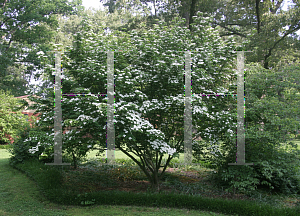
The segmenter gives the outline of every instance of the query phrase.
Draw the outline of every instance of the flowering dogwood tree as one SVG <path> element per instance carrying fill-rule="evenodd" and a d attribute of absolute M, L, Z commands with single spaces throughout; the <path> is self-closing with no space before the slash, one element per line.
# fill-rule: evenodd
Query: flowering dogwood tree
<path fill-rule="evenodd" d="M 63 56 L 62 67 L 67 69 L 70 82 L 75 86 L 86 89 L 89 93 L 101 95 L 106 92 L 107 75 L 106 62 L 106 50 L 123 50 L 114 53 L 115 91 L 115 146 L 133 160 L 144 172 L 154 188 L 159 188 L 159 182 L 172 158 L 177 157 L 179 152 L 183 152 L 184 77 L 184 51 L 191 50 L 192 54 L 192 70 L 193 92 L 204 95 L 213 94 L 225 94 L 229 92 L 228 85 L 232 80 L 236 79 L 234 72 L 236 56 L 234 42 L 231 38 L 224 42 L 210 26 L 208 21 L 209 17 L 205 17 L 199 12 L 195 18 L 193 35 L 184 25 L 185 21 L 179 19 L 173 20 L 172 26 L 168 27 L 162 20 L 152 29 L 133 30 L 130 34 L 118 31 L 106 36 L 103 31 L 96 35 L 92 32 L 88 20 L 84 20 L 85 24 L 85 31 L 77 34 L 74 46 Z M 75 99 L 63 99 L 62 104 L 66 104 L 68 111 L 63 107 L 63 117 L 66 111 L 73 114 L 68 115 L 68 124 L 65 120 L 63 125 L 73 124 L 80 127 L 86 132 L 92 132 L 93 137 L 101 139 L 105 138 L 105 117 L 107 97 L 86 97 L 79 98 L 74 104 Z M 214 124 L 215 128 L 204 132 L 202 136 L 210 136 L 216 133 L 226 133 L 230 136 L 235 135 L 234 112 L 228 112 L 229 104 L 237 102 L 231 97 L 221 99 L 214 107 L 212 102 L 199 96 L 192 97 L 193 111 L 193 123 L 197 128 L 204 129 L 208 124 L 207 119 L 218 122 Z M 69 149 L 78 146 L 76 132 L 71 132 L 66 140 L 74 140 L 74 146 L 64 143 L 62 148 Z M 164 154 L 168 155 L 166 163 L 162 161 Z M 88 148 L 79 148 L 84 153 Z M 103 147 L 104 141 L 99 143 Z M 70 86 L 69 93 L 73 90 Z"/>
<path fill-rule="evenodd" d="M 103 145 L 99 148 L 99 142 L 105 143 L 105 137 L 100 137 L 99 133 L 105 134 L 106 130 L 101 123 L 106 121 L 105 114 L 100 112 L 95 104 L 96 99 L 89 97 L 83 99 L 71 97 L 62 99 L 63 118 L 62 127 L 64 128 L 77 126 L 78 130 L 73 128 L 67 131 L 63 136 L 63 151 L 66 155 L 71 157 L 76 170 L 78 161 L 85 157 L 90 150 L 99 149 L 101 153 L 105 151 L 105 146 Z M 43 113 L 40 117 L 41 120 L 36 123 L 40 130 L 31 131 L 30 139 L 26 141 L 35 140 L 33 141 L 38 141 L 38 145 L 29 150 L 33 154 L 40 150 L 41 157 L 49 160 L 53 160 L 54 142 L 54 131 L 53 127 L 54 123 L 54 118 L 53 105 L 52 105 L 54 98 L 52 97 L 45 99 L 33 99 L 37 104 L 33 106 L 38 110 L 36 112 Z M 85 92 L 83 88 L 80 92 Z"/>

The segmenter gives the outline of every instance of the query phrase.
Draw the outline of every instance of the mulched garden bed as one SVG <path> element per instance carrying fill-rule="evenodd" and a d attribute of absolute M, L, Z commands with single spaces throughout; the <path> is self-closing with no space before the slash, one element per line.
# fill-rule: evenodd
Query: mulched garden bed
<path fill-rule="evenodd" d="M 112 175 L 112 170 L 102 172 L 101 169 L 96 169 L 92 170 L 88 168 L 84 168 L 82 167 L 75 170 L 71 168 L 71 169 L 65 173 L 63 182 L 65 187 L 67 187 L 71 190 L 75 190 L 79 193 L 84 193 L 100 191 L 115 190 L 124 191 L 138 193 L 144 193 L 148 192 L 151 185 L 149 181 L 145 179 L 134 179 L 126 180 L 118 178 Z M 165 175 L 169 177 L 168 180 L 172 179 L 186 186 L 191 186 L 194 184 L 199 184 L 203 185 L 205 189 L 197 191 L 193 191 L 193 193 L 201 194 L 202 197 L 218 198 L 234 200 L 236 199 L 241 200 L 254 200 L 242 194 L 224 193 L 226 192 L 219 191 L 214 188 L 212 183 L 207 179 L 207 174 L 196 171 L 185 171 L 181 169 L 175 168 L 167 168 Z M 163 180 L 160 188 L 161 192 L 169 193 L 170 192 L 174 192 L 180 194 L 184 191 L 171 183 L 167 184 Z"/>

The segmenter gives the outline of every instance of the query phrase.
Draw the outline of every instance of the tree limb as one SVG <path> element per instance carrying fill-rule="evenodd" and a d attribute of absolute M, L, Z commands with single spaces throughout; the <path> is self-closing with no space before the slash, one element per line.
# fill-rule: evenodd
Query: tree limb
<path fill-rule="evenodd" d="M 232 23 L 228 23 L 225 25 L 234 25 L 243 26 L 252 25 L 250 24 L 246 23 L 248 24 L 244 24 Z"/>
<path fill-rule="evenodd" d="M 1 23 L 0 27 L 2 27 L 3 24 L 7 21 L 12 18 L 16 18 L 14 17 L 8 17 Z M 20 7 L 20 5 L 16 8 L 14 8 L 15 10 L 20 11 L 20 9 L 24 6 L 21 5 Z M 5 4 L 7 0 L 5 0 L 5 2 L 3 7 L 4 9 Z"/>
<path fill-rule="evenodd" d="M 294 29 L 289 31 L 289 30 L 277 41 L 274 43 L 272 47 L 268 50 L 268 54 L 264 57 L 264 68 L 267 69 L 268 69 L 268 65 L 267 58 L 269 58 L 271 55 L 272 50 L 276 47 L 276 45 L 282 41 L 285 37 L 294 32 L 300 29 L 300 26 L 298 26 L 298 27 Z"/>
<path fill-rule="evenodd" d="M 233 34 L 238 35 L 242 37 L 247 38 L 247 35 L 240 33 L 233 29 L 226 27 L 225 24 L 220 24 L 216 22 L 212 22 L 212 24 L 214 24 L 218 25 L 223 28 L 227 30 L 232 32 Z"/>
<path fill-rule="evenodd" d="M 143 165 L 138 161 L 130 154 L 121 147 L 119 149 L 125 154 L 133 160 L 144 172 L 149 180 L 151 180 L 151 176 L 148 171 L 147 172 L 144 162 Z"/>
<path fill-rule="evenodd" d="M 229 33 L 225 34 L 220 34 L 220 37 L 226 36 L 235 35 L 235 33 Z"/>
<path fill-rule="evenodd" d="M 3 7 L 1 8 L 4 8 L 7 1 L 8 0 L 5 0 L 4 4 L 3 2 Z"/>
<path fill-rule="evenodd" d="M 272 14 L 276 14 L 277 11 L 281 5 L 283 1 L 284 0 L 278 0 L 274 10 L 271 6 L 270 11 Z M 273 1 L 274 3 L 274 0 Z"/>
<path fill-rule="evenodd" d="M 161 175 L 160 173 L 159 180 L 164 176 L 165 172 L 166 169 L 169 163 L 173 157 L 174 156 L 171 156 L 169 155 L 165 165 L 164 164 L 163 169 Z"/>
<path fill-rule="evenodd" d="M 141 167 L 143 167 L 141 163 L 138 161 L 130 154 L 126 151 L 120 146 L 119 149 L 125 154 L 129 157 L 136 163 Z"/>
<path fill-rule="evenodd" d="M 1 23 L 0 27 L 2 27 L 5 23 L 7 21 L 13 17 L 8 17 Z"/>
<path fill-rule="evenodd" d="M 10 47 L 12 40 L 13 37 L 11 36 L 9 43 L 7 46 L 6 50 L 4 51 L 8 51 L 8 50 Z"/>

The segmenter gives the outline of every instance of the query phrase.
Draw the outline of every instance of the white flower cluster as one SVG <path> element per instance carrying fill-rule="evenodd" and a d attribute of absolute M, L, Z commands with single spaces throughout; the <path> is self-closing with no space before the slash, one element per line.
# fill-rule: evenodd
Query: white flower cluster
<path fill-rule="evenodd" d="M 85 120 L 93 120 L 93 122 L 97 121 L 99 118 L 100 117 L 94 118 L 93 118 L 90 116 L 85 115 L 81 115 L 75 120 L 79 121 L 78 120 L 84 121 Z M 86 122 L 83 123 L 86 124 Z"/>
<path fill-rule="evenodd" d="M 77 97 L 73 98 L 68 102 L 78 101 L 81 100 Z"/>
<path fill-rule="evenodd" d="M 169 66 L 174 69 L 182 68 L 184 61 L 176 56 L 172 50 L 177 49 L 200 50 L 194 54 L 194 66 L 195 70 L 192 71 L 193 82 L 206 83 L 212 84 L 220 75 L 222 78 L 226 75 L 219 71 L 220 62 L 227 60 L 228 52 L 224 47 L 221 38 L 217 36 L 217 32 L 213 34 L 213 30 L 209 24 L 209 18 L 203 17 L 198 17 L 195 22 L 196 36 L 201 39 L 186 42 L 185 38 L 190 38 L 188 29 L 184 29 L 179 26 L 175 26 L 172 33 L 163 30 L 158 26 L 148 32 L 141 38 L 136 31 L 132 31 L 130 36 L 132 40 L 124 45 L 125 47 L 130 46 L 136 48 L 137 52 L 124 52 L 125 57 L 131 57 L 134 61 L 135 66 L 139 65 L 138 70 L 131 66 L 126 68 L 121 72 L 118 67 L 115 70 L 119 76 L 115 75 L 116 81 L 128 84 L 125 88 L 142 80 L 148 82 L 154 79 L 159 82 L 159 74 L 163 73 L 167 76 L 171 74 Z M 141 113 L 145 114 L 158 109 L 163 110 L 167 110 L 176 105 L 181 106 L 185 103 L 183 93 L 176 96 L 168 96 L 163 102 L 156 99 L 148 100 L 148 95 L 136 89 L 134 92 L 122 95 L 120 91 L 115 93 L 119 97 L 119 101 L 115 103 L 115 112 L 123 116 L 126 114 L 126 118 L 134 125 L 129 130 L 140 132 L 152 137 L 154 141 L 149 141 L 153 148 L 172 155 L 177 151 L 163 141 L 164 137 L 164 133 L 154 128 L 149 121 L 141 118 Z M 85 57 L 85 62 L 79 65 L 74 64 L 78 73 L 81 75 L 88 72 L 93 73 L 98 77 L 105 76 L 105 66 L 98 67 L 99 69 L 97 74 L 95 73 L 95 65 L 100 63 L 94 61 L 98 49 L 99 50 L 118 45 L 115 40 L 108 36 L 101 33 L 101 37 L 91 34 L 87 31 L 82 33 L 85 38 L 85 42 L 84 51 L 96 51 L 91 57 Z M 210 115 L 206 106 L 195 105 L 192 110 L 194 115 L 200 113 L 212 119 L 217 118 L 221 113 Z M 76 120 L 81 121 L 85 124 L 90 120 L 96 121 L 100 118 L 93 118 L 87 115 L 81 114 Z M 157 61 L 156 67 L 150 64 L 146 52 L 152 53 L 156 59 L 161 58 Z M 180 77 L 172 76 L 172 80 L 168 79 L 168 83 L 179 83 Z M 132 97 L 142 98 L 144 102 L 128 102 Z M 120 122 L 125 126 L 124 119 L 117 121 L 119 115 L 115 115 L 114 123 Z M 166 50 L 171 53 L 166 58 L 166 54 L 161 54 L 161 50 Z M 68 101 L 71 102 L 81 100 L 78 96 Z M 215 91 L 226 93 L 226 89 L 219 88 Z M 80 108 L 74 107 L 75 111 L 83 112 Z M 211 90 L 201 89 L 204 92 L 212 92 Z M 96 111 L 100 115 L 104 114 L 101 110 Z M 126 129 L 124 129 L 125 134 L 131 134 Z M 93 105 L 100 106 L 100 103 L 92 103 Z M 170 47 L 162 46 L 164 44 L 170 44 Z M 83 80 L 89 82 L 86 76 Z M 211 137 L 209 128 L 207 133 Z M 69 140 L 76 138 L 73 135 Z M 152 43 L 148 43 L 150 37 Z M 224 125 L 230 123 L 224 121 Z M 144 72 L 145 68 L 147 68 L 147 73 Z M 132 139 L 131 135 L 127 139 Z M 138 63 L 143 61 L 142 65 Z M 71 131 L 66 133 L 70 135 Z M 164 67 L 164 71 L 160 70 Z M 123 90 L 122 86 L 118 86 Z M 46 117 L 43 121 L 47 121 Z M 90 144 L 87 148 L 91 148 Z M 37 53 L 42 55 L 42 52 Z M 131 78 L 134 74 L 134 79 Z M 163 89 L 163 86 L 158 89 Z M 228 129 L 228 132 L 233 132 Z M 140 110 L 138 112 L 133 110 Z"/>
<path fill-rule="evenodd" d="M 171 155 L 176 152 L 176 149 L 171 148 L 166 142 L 162 141 L 164 138 L 164 134 L 159 130 L 153 128 L 153 125 L 150 124 L 150 122 L 142 118 L 140 113 L 134 112 L 131 111 L 129 116 L 126 117 L 126 119 L 128 119 L 133 122 L 134 122 L 134 126 L 130 128 L 132 132 L 133 131 L 140 131 L 144 133 L 146 132 L 147 136 L 150 134 L 157 135 L 155 136 L 161 139 L 161 140 L 156 139 L 155 141 L 151 141 L 149 140 L 150 143 L 154 149 L 159 149 L 162 154 L 164 152 Z M 124 128 L 124 133 L 127 133 L 129 132 L 125 129 Z M 132 139 L 129 135 L 128 139 L 130 140 Z M 123 137 L 126 137 L 126 135 L 124 134 Z M 123 123 L 125 122 L 121 121 L 119 122 Z"/>
<path fill-rule="evenodd" d="M 161 153 L 165 153 L 164 152 L 170 155 L 173 155 L 176 151 L 176 149 L 175 148 L 171 148 L 167 143 L 161 140 L 157 140 L 157 139 L 153 141 L 150 141 L 150 143 L 153 147 L 155 149 L 159 149 Z"/>
<path fill-rule="evenodd" d="M 33 147 L 27 151 L 29 151 L 29 153 L 33 154 L 38 151 L 39 151 L 38 147 L 41 146 L 39 141 L 37 145 L 38 146 Z M 29 141 L 27 139 L 23 141 Z"/>

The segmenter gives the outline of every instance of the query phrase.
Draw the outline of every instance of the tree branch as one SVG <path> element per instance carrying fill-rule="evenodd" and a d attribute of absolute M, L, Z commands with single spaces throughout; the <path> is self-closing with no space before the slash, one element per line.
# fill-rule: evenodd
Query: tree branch
<path fill-rule="evenodd" d="M 156 169 L 158 166 L 158 151 L 156 151 L 156 156 L 155 161 Z"/>
<path fill-rule="evenodd" d="M 294 32 L 300 29 L 300 26 L 298 26 L 298 27 L 292 30 L 288 30 L 279 40 L 274 43 L 272 47 L 268 50 L 268 54 L 264 57 L 264 68 L 267 69 L 268 69 L 268 66 L 267 57 L 268 59 L 271 55 L 272 50 L 276 47 L 276 45 L 282 41 L 285 37 Z"/>
<path fill-rule="evenodd" d="M 161 174 L 160 173 L 159 180 L 164 176 L 165 172 L 166 169 L 169 164 L 169 163 L 173 157 L 169 155 L 168 160 L 167 158 L 166 164 L 162 167 L 164 167 Z"/>
<path fill-rule="evenodd" d="M 7 1 L 8 0 L 5 0 L 4 4 L 3 2 L 3 7 L 1 8 L 4 8 Z"/>
<path fill-rule="evenodd" d="M 7 19 L 6 19 L 2 22 L 0 27 L 2 27 L 3 24 L 7 21 L 12 18 L 16 18 L 14 17 L 7 17 Z M 15 10 L 20 11 L 20 9 L 24 6 L 20 5 L 18 6 L 20 7 L 14 8 Z M 8 0 L 5 0 L 5 2 L 3 7 L 4 9 L 5 4 L 7 1 Z"/>
<path fill-rule="evenodd" d="M 277 11 L 281 5 L 283 1 L 284 0 L 279 1 L 281 0 L 278 0 L 276 5 L 275 8 L 276 9 L 270 8 L 270 12 L 273 14 L 276 14 Z M 274 0 L 273 1 L 274 3 Z"/>
<path fill-rule="evenodd" d="M 235 35 L 235 33 L 229 33 L 225 34 L 220 34 L 220 37 L 226 36 Z"/>
<path fill-rule="evenodd" d="M 12 40 L 13 37 L 11 36 L 9 43 L 7 46 L 6 50 L 4 51 L 8 51 L 8 50 L 10 47 Z"/>
<path fill-rule="evenodd" d="M 146 169 L 146 167 L 144 163 L 143 164 L 143 165 L 138 161 L 131 155 L 121 147 L 119 149 L 125 154 L 133 160 L 144 172 L 149 180 L 150 180 L 152 179 L 150 174 L 149 173 Z"/>
<path fill-rule="evenodd" d="M 157 15 L 156 6 L 156 2 L 155 1 L 157 0 L 153 0 L 154 7 L 155 13 L 155 18 Z"/>
<path fill-rule="evenodd" d="M 136 163 L 141 167 L 145 167 L 143 166 L 142 165 L 139 161 L 138 161 L 130 154 L 126 151 L 120 146 L 119 149 L 125 154 L 129 157 Z"/>
<path fill-rule="evenodd" d="M 212 22 L 212 24 L 214 24 L 218 25 L 223 28 L 227 30 L 232 32 L 233 34 L 238 35 L 242 37 L 246 38 L 248 37 L 244 34 L 240 33 L 233 29 L 226 27 L 225 24 L 220 24 L 216 22 Z"/>
<path fill-rule="evenodd" d="M 26 20 L 24 21 L 18 24 L 20 25 L 16 26 L 17 27 L 10 32 L 11 36 L 8 46 L 5 51 L 7 51 L 9 48 L 13 38 L 13 35 L 18 29 L 19 31 L 18 27 L 20 27 L 27 22 L 29 21 Z M 22 30 L 25 28 L 21 28 Z"/>
<path fill-rule="evenodd" d="M 244 24 L 232 23 L 228 23 L 225 25 L 234 25 L 243 26 L 252 25 L 250 24 Z"/>
<path fill-rule="evenodd" d="M 7 21 L 13 17 L 8 17 L 1 23 L 0 27 L 2 27 L 2 25 L 4 25 L 6 21 Z"/>

